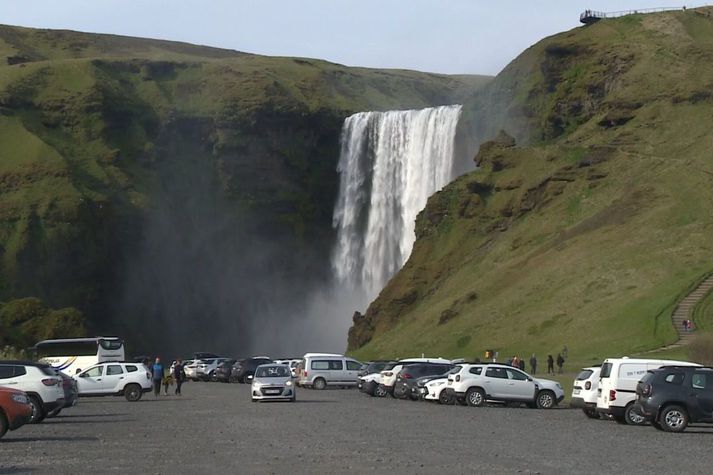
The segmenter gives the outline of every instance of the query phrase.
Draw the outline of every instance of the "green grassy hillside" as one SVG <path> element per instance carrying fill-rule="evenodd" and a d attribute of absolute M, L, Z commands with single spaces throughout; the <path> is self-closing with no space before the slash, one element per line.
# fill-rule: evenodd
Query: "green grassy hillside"
<path fill-rule="evenodd" d="M 423 353 L 473 358 L 492 348 L 504 355 L 555 354 L 566 344 L 573 364 L 596 362 L 607 356 L 631 354 L 655 348 L 677 340 L 669 318 L 675 301 L 701 276 L 713 270 L 713 133 L 713 9 L 634 16 L 605 21 L 548 38 L 526 51 L 469 102 L 468 122 L 475 141 L 493 137 L 500 127 L 517 138 L 517 145 L 505 134 L 483 145 L 475 159 L 480 169 L 463 176 L 432 197 L 417 221 L 417 241 L 410 259 L 350 330 L 350 351 L 362 358 L 404 356 Z"/>
<path fill-rule="evenodd" d="M 183 262 L 184 253 L 204 247 L 206 254 L 220 254 L 230 237 L 248 232 L 254 242 L 271 243 L 278 236 L 285 272 L 297 275 L 308 269 L 310 279 L 328 267 L 325 248 L 330 240 L 332 208 L 336 193 L 340 127 L 346 115 L 363 110 L 422 107 L 461 101 L 466 93 L 486 83 L 489 78 L 350 68 L 313 59 L 273 58 L 180 43 L 105 35 L 0 26 L 0 301 L 36 295 L 54 307 L 74 306 L 88 315 L 90 331 L 139 333 L 148 345 L 171 318 L 192 318 L 196 331 L 206 331 L 199 321 L 233 309 L 208 291 L 164 289 L 166 296 L 152 293 L 167 276 L 155 275 L 146 281 L 140 279 L 160 268 L 186 283 L 197 274 L 194 263 Z M 216 264 L 200 279 L 213 285 L 227 273 Z M 190 294 L 193 303 L 182 302 L 169 311 L 170 293 L 181 299 Z M 142 289 L 126 289 L 140 280 Z"/>

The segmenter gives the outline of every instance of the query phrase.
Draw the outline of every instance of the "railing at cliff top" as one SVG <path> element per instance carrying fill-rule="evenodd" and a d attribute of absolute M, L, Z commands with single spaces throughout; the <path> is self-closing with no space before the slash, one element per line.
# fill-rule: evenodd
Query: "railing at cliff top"
<path fill-rule="evenodd" d="M 700 8 L 702 7 L 688 7 L 684 6 L 682 7 L 665 7 L 642 9 L 611 12 L 606 12 L 587 10 L 580 15 L 580 22 L 586 24 L 593 23 L 602 19 L 607 19 L 621 17 L 629 15 L 654 13 L 670 11 L 681 11 L 691 9 Z"/>

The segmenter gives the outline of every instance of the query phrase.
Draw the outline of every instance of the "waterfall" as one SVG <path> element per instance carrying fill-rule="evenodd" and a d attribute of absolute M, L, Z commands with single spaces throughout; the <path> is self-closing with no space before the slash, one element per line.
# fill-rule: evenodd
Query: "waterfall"
<path fill-rule="evenodd" d="M 461 110 L 460 104 L 418 110 L 357 113 L 347 118 L 343 126 L 338 171 L 340 175 L 340 189 L 333 216 L 333 224 L 337 231 L 337 240 L 332 258 L 332 264 L 339 282 L 361 290 L 369 300 L 373 299 L 388 281 L 404 264 L 411 252 L 415 239 L 415 218 L 424 207 L 429 196 L 440 189 L 452 179 L 455 132 Z"/>

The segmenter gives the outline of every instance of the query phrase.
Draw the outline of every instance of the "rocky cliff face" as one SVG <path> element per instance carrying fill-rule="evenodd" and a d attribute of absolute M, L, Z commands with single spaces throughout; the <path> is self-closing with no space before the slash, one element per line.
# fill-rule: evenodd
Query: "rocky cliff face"
<path fill-rule="evenodd" d="M 710 155 L 711 95 L 710 69 L 702 59 L 711 57 L 713 41 L 713 10 L 703 9 L 670 13 L 632 16 L 602 22 L 548 38 L 527 50 L 467 103 L 466 129 L 470 131 L 473 145 L 484 142 L 475 158 L 480 169 L 467 174 L 433 196 L 417 220 L 417 241 L 409 261 L 363 315 L 355 315 L 349 348 L 362 358 L 403 356 L 425 352 L 446 356 L 474 358 L 487 349 L 499 350 L 501 354 L 556 353 L 565 343 L 583 364 L 611 354 L 626 354 L 657 347 L 676 338 L 668 317 L 674 300 L 688 285 L 713 267 L 713 250 L 703 237 L 711 230 Z"/>
<path fill-rule="evenodd" d="M 145 348 L 167 339 L 160 333 L 178 328 L 163 349 L 181 349 L 187 342 L 211 344 L 215 336 L 207 323 L 216 318 L 231 322 L 237 343 L 248 342 L 246 322 L 260 313 L 276 294 L 288 302 L 311 285 L 317 285 L 327 269 L 326 250 L 331 237 L 331 213 L 337 186 L 336 164 L 341 123 L 346 115 L 360 110 L 420 107 L 457 101 L 465 90 L 482 84 L 485 79 L 348 68 L 316 60 L 265 57 L 169 42 L 61 31 L 37 30 L 0 26 L 0 243 L 1 249 L 0 300 L 36 296 L 53 306 L 73 306 L 85 312 L 91 333 L 121 333 Z"/>

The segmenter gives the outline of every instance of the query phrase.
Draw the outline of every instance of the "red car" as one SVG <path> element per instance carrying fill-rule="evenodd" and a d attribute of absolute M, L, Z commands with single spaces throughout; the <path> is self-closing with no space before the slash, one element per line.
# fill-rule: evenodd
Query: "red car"
<path fill-rule="evenodd" d="M 15 430 L 28 422 L 32 413 L 32 407 L 26 394 L 22 391 L 8 388 L 0 387 L 0 438 L 2 438 L 8 430 Z"/>

